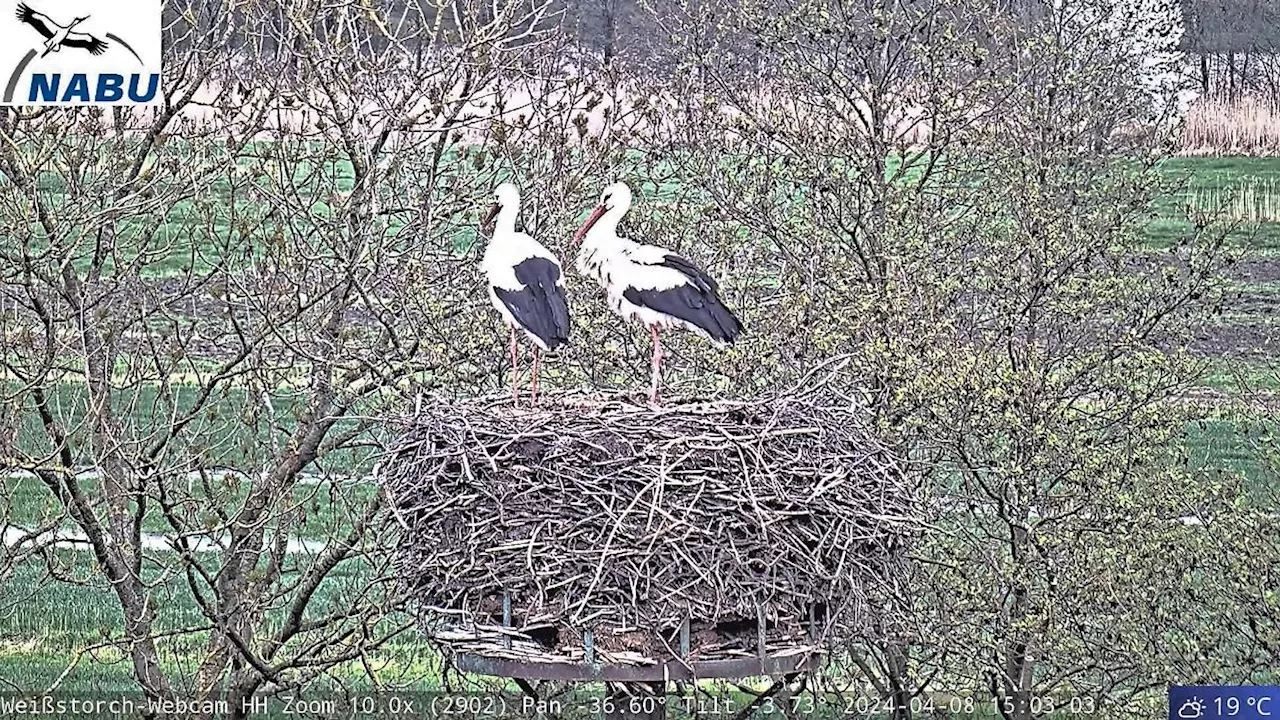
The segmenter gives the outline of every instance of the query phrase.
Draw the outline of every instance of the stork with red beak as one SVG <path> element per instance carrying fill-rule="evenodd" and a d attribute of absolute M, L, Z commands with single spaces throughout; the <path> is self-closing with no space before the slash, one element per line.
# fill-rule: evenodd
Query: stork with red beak
<path fill-rule="evenodd" d="M 617 182 L 604 189 L 598 205 L 572 239 L 569 250 L 580 245 L 576 263 L 580 272 L 593 278 L 605 289 L 611 308 L 621 317 L 643 323 L 650 328 L 653 345 L 650 402 L 658 402 L 663 352 L 659 336 L 660 328 L 682 327 L 708 338 L 719 348 L 730 346 L 743 331 L 743 326 L 721 299 L 716 281 L 688 260 L 663 248 L 640 243 L 618 236 L 617 224 L 630 208 L 633 194 L 625 183 Z"/>
<path fill-rule="evenodd" d="M 530 236 L 515 229 L 519 205 L 519 191 L 513 183 L 503 183 L 496 188 L 494 205 L 482 222 L 482 228 L 493 225 L 493 233 L 480 266 L 487 276 L 490 301 L 510 328 L 513 402 L 518 405 L 518 351 L 517 328 L 522 329 L 533 344 L 532 404 L 536 405 L 541 351 L 553 351 L 568 341 L 570 323 L 561 264 L 553 254 Z"/>

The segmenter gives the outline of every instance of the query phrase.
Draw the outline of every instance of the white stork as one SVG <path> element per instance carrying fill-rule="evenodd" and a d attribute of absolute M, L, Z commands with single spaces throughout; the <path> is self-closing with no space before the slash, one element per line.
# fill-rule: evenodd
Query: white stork
<path fill-rule="evenodd" d="M 743 331 L 743 326 L 721 299 L 716 281 L 688 260 L 661 247 L 638 243 L 618 235 L 616 226 L 631 206 L 632 194 L 626 183 L 617 182 L 604 189 L 599 203 L 581 228 L 574 234 L 570 249 L 581 243 L 576 263 L 579 270 L 595 279 L 606 291 L 611 308 L 621 317 L 644 323 L 650 328 L 653 346 L 650 401 L 657 403 L 663 353 L 658 330 L 664 327 L 684 327 L 709 339 L 719 348 L 730 346 Z"/>
<path fill-rule="evenodd" d="M 17 10 L 17 19 L 30 26 L 46 39 L 44 52 L 40 55 L 41 59 L 51 52 L 58 52 L 63 46 L 84 49 L 93 55 L 100 55 L 108 48 L 107 44 L 93 35 L 85 33 L 73 31 L 74 27 L 89 18 L 86 16 L 76 17 L 67 25 L 63 26 L 42 13 L 34 11 L 24 3 L 19 3 Z"/>
<path fill-rule="evenodd" d="M 513 402 L 518 405 L 518 355 L 517 326 L 525 332 L 533 344 L 532 403 L 536 405 L 538 376 L 541 350 L 553 351 L 568 341 L 570 323 L 561 264 L 553 254 L 531 237 L 516 230 L 516 220 L 519 208 L 519 191 L 513 183 L 503 183 L 495 189 L 495 203 L 482 222 L 482 228 L 497 220 L 480 266 L 487 276 L 490 301 L 509 326 L 511 334 L 512 390 Z"/>

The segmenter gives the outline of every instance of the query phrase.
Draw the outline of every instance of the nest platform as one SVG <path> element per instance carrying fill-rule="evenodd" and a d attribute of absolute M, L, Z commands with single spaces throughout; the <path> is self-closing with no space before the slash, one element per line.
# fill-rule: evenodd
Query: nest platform
<path fill-rule="evenodd" d="M 401 531 L 396 553 L 397 575 L 415 599 L 424 631 L 458 655 L 460 669 L 533 678 L 640 680 L 785 674 L 808 668 L 833 640 L 874 633 L 876 612 L 885 612 L 882 579 L 904 569 L 904 553 L 917 529 L 909 484 L 892 456 L 864 429 L 862 414 L 848 403 L 811 394 L 744 401 L 679 402 L 652 409 L 619 397 L 571 393 L 545 396 L 538 408 L 516 407 L 504 396 L 429 404 L 405 421 L 400 442 L 383 462 L 382 481 Z"/>

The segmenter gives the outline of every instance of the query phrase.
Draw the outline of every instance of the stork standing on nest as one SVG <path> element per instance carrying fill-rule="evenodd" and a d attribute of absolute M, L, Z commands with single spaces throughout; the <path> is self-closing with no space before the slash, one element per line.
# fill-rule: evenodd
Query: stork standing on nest
<path fill-rule="evenodd" d="M 503 183 L 495 189 L 495 203 L 482 222 L 482 228 L 493 224 L 493 232 L 480 266 L 486 274 L 491 302 L 510 327 L 510 348 L 512 367 L 512 401 L 518 405 L 518 349 L 517 328 L 523 330 L 533 344 L 532 403 L 536 405 L 541 351 L 553 351 L 568 341 L 570 323 L 561 264 L 553 254 L 529 235 L 516 231 L 516 220 L 519 208 L 519 191 L 513 183 Z"/>
<path fill-rule="evenodd" d="M 580 272 L 594 278 L 606 291 L 611 308 L 621 317 L 644 323 L 650 329 L 653 346 L 650 402 L 658 402 L 663 352 L 659 337 L 660 327 L 683 327 L 710 339 L 717 347 L 724 348 L 732 344 L 743 331 L 743 326 L 721 299 L 717 282 L 690 261 L 661 247 L 638 243 L 618 235 L 617 226 L 632 204 L 632 193 L 626 184 L 618 181 L 603 190 L 598 205 L 572 239 L 569 249 L 581 244 L 576 264 Z"/>

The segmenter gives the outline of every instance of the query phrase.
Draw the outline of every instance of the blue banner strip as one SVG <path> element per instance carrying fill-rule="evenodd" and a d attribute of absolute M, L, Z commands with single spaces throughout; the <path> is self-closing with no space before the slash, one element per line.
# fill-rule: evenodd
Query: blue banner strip
<path fill-rule="evenodd" d="M 1169 686 L 1169 720 L 1280 720 L 1280 686 Z"/>

